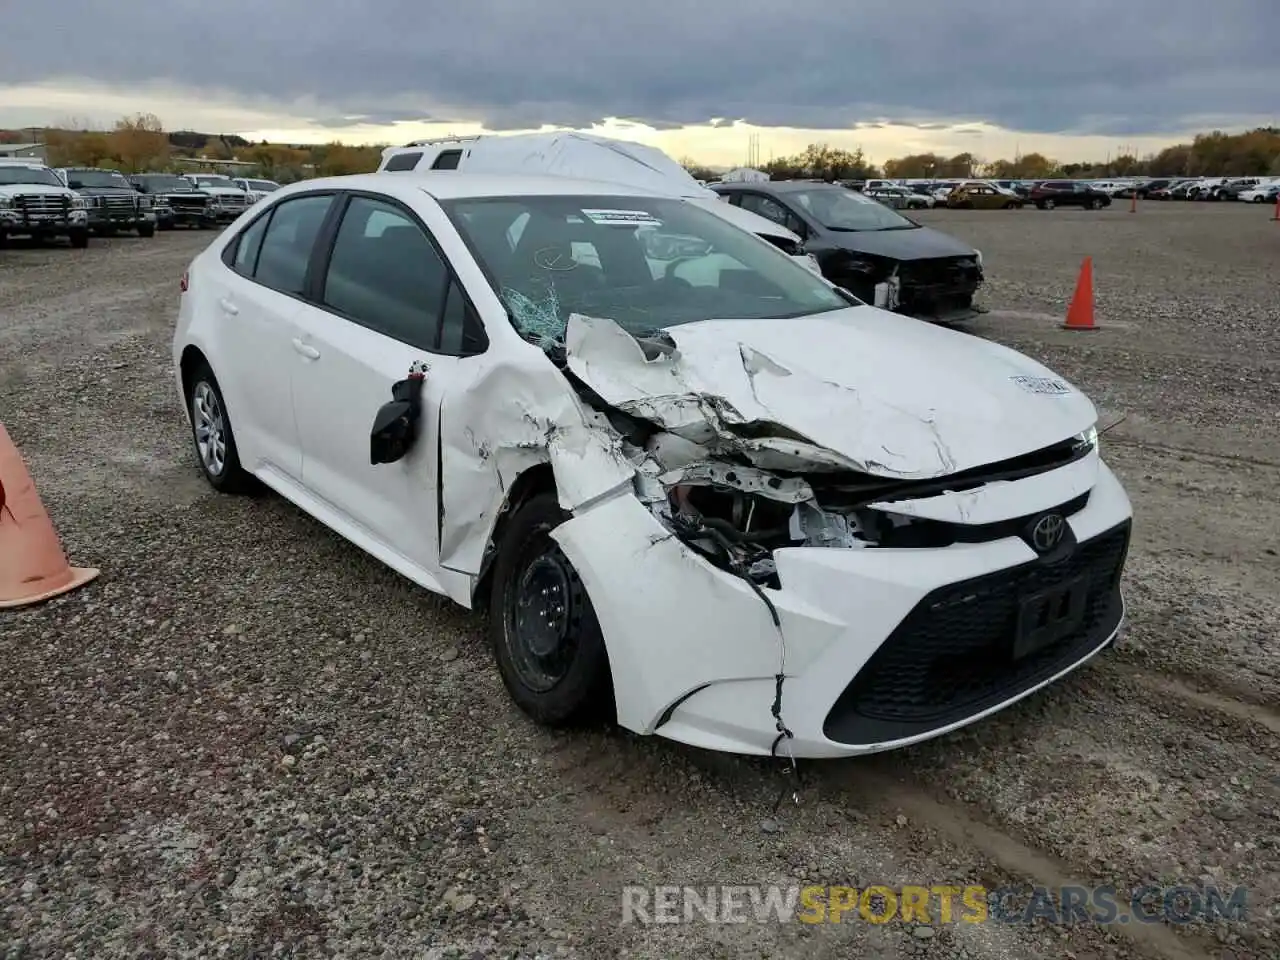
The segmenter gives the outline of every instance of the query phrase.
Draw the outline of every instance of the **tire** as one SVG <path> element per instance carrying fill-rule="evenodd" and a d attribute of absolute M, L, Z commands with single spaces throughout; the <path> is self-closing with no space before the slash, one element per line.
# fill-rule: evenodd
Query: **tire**
<path fill-rule="evenodd" d="M 1046 199 L 1040 206 L 1041 209 L 1049 210 L 1053 210 L 1056 206 L 1056 202 L 1052 199 Z"/>
<path fill-rule="evenodd" d="M 154 237 L 156 230 L 156 225 L 149 223 L 141 225 L 137 228 L 137 233 L 140 238 L 149 238 Z"/>
<path fill-rule="evenodd" d="M 612 681 L 602 632 L 582 580 L 548 533 L 566 519 L 554 493 L 544 491 L 525 502 L 505 524 L 497 548 L 490 599 L 490 636 L 499 672 L 512 700 L 537 723 L 554 728 L 607 718 L 612 711 Z M 563 603 L 554 603 L 557 596 L 564 596 Z"/>
<path fill-rule="evenodd" d="M 1266 199 L 1262 196 L 1257 196 L 1251 201 L 1254 203 L 1265 203 Z"/>
<path fill-rule="evenodd" d="M 89 244 L 90 236 L 88 229 L 78 229 L 69 231 L 68 237 L 71 247 L 78 249 L 83 249 L 87 248 Z"/>
<path fill-rule="evenodd" d="M 1016 209 L 1017 205 L 1014 201 L 1010 201 L 1003 205 L 1003 209 L 1008 210 Z"/>
<path fill-rule="evenodd" d="M 192 427 L 192 434 L 198 460 L 207 481 L 218 492 L 236 494 L 249 492 L 254 486 L 252 476 L 241 467 L 230 420 L 226 412 L 226 405 L 215 377 L 207 364 L 202 363 L 192 374 L 186 398 Z"/>
<path fill-rule="evenodd" d="M 1102 199 L 1094 198 L 1090 200 L 1088 205 L 1090 210 L 1098 210 L 1102 208 L 1103 204 L 1101 200 Z"/>

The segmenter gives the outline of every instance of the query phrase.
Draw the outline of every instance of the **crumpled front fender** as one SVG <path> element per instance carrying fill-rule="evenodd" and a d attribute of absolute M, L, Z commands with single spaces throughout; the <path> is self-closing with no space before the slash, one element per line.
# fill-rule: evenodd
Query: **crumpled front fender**
<path fill-rule="evenodd" d="M 773 622 L 768 606 L 748 583 L 709 564 L 669 532 L 638 499 L 630 495 L 613 498 L 568 520 L 551 533 L 582 578 L 602 628 L 614 680 L 618 724 L 638 733 L 651 734 L 678 700 L 708 684 L 728 680 L 768 679 L 803 670 L 846 626 L 797 597 L 764 588 L 779 616 L 781 628 Z M 773 703 L 768 697 L 759 706 L 766 719 Z"/>

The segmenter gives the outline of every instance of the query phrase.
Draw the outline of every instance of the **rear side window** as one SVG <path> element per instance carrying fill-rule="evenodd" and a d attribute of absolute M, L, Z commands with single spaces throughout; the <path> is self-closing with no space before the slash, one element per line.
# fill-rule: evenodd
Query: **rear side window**
<path fill-rule="evenodd" d="M 414 170 L 418 162 L 422 156 L 422 152 L 408 152 L 394 155 L 388 160 L 384 168 L 384 172 L 397 172 L 410 171 Z"/>
<path fill-rule="evenodd" d="M 453 170 L 458 168 L 462 152 L 461 150 L 449 150 L 441 153 L 432 165 L 432 169 L 439 170 Z"/>
<path fill-rule="evenodd" d="M 275 207 L 260 245 L 254 277 L 256 281 L 281 292 L 293 295 L 303 295 L 305 288 L 307 270 L 316 240 L 332 201 L 331 195 L 310 195 L 286 200 Z"/>
<path fill-rule="evenodd" d="M 235 272 L 249 279 L 253 278 L 264 235 L 270 220 L 270 214 L 259 218 L 241 234 L 235 246 L 233 257 L 229 265 Z"/>

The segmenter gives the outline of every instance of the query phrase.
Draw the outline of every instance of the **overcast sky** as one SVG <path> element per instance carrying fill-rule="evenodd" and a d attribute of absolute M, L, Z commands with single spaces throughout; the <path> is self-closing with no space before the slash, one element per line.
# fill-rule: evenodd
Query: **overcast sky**
<path fill-rule="evenodd" d="M 312 130 L 309 138 L 386 139 L 392 122 L 510 130 L 549 124 L 584 127 L 609 116 L 635 120 L 662 131 L 697 126 L 705 143 L 715 143 L 712 118 L 744 119 L 754 126 L 840 131 L 861 123 L 861 138 L 879 142 L 875 122 L 911 132 L 912 145 L 955 142 L 957 126 L 1017 136 L 1024 151 L 1074 135 L 1145 144 L 1212 126 L 1232 127 L 1280 119 L 1280 0 L 1077 0 L 1068 4 L 1020 0 L 859 0 L 845 4 L 807 0 L 681 0 L 470 0 L 450 4 L 417 0 L 162 0 L 63 0 L 56 4 L 25 3 L 6 13 L 0 41 L 0 125 L 35 125 L 74 116 L 113 120 L 120 96 L 146 110 L 162 103 L 169 127 L 195 127 L 214 118 L 252 132 Z"/>

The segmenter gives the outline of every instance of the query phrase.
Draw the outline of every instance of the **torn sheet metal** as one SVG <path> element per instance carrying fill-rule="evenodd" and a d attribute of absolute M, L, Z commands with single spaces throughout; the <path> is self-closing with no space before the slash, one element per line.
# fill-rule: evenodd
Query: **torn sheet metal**
<path fill-rule="evenodd" d="M 549 367 L 545 357 L 531 349 L 513 361 L 492 362 L 480 357 L 466 368 L 473 374 L 447 396 L 440 417 L 441 495 L 441 564 L 450 570 L 475 575 L 480 574 L 485 549 L 511 484 L 524 471 L 542 462 L 551 465 L 561 506 L 569 512 L 633 489 L 636 467 L 622 441 L 603 416 L 583 405 L 565 379 Z"/>
<path fill-rule="evenodd" d="M 1093 405 L 1079 391 L 1063 398 L 1028 395 L 1009 378 L 1048 373 L 1040 365 L 989 341 L 865 307 L 787 320 L 714 320 L 670 327 L 676 351 L 650 360 L 636 340 L 612 320 L 570 316 L 564 340 L 569 369 L 613 406 L 721 454 L 740 454 L 761 469 L 809 471 L 850 470 L 899 479 L 932 479 L 1035 451 L 1090 428 L 1097 419 Z"/>
<path fill-rule="evenodd" d="M 772 622 L 769 609 L 745 580 L 714 568 L 673 535 L 635 498 L 620 496 L 567 521 L 551 533 L 577 570 L 590 596 L 609 599 L 595 606 L 606 643 L 613 677 L 626 679 L 614 685 L 618 724 L 641 734 L 653 733 L 669 706 L 705 684 L 739 679 L 768 678 L 771 685 L 779 667 L 780 633 L 786 637 L 787 674 L 802 672 L 839 634 L 846 624 L 791 593 L 770 593 L 781 622 L 781 630 Z"/>
<path fill-rule="evenodd" d="M 759 469 L 715 462 L 706 461 L 690 464 L 663 474 L 658 478 L 664 486 L 687 485 L 691 486 L 710 485 L 738 491 L 792 504 L 814 500 L 814 494 L 809 484 L 798 478 L 781 478 Z"/>

